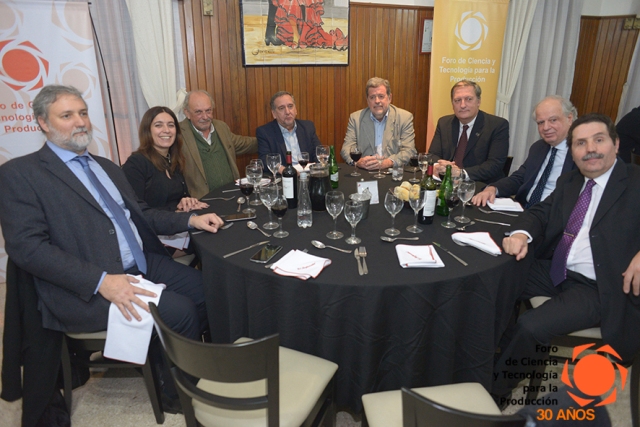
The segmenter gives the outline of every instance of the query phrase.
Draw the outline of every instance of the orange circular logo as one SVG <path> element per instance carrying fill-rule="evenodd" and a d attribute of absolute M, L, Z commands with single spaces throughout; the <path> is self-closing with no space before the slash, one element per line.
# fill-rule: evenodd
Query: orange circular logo
<path fill-rule="evenodd" d="M 49 62 L 42 56 L 42 52 L 34 45 L 27 41 L 19 42 L 15 39 L 10 40 L 0 40 L 0 79 L 11 88 L 17 91 L 25 89 L 30 90 L 38 89 L 42 87 L 49 71 Z"/>
<path fill-rule="evenodd" d="M 596 344 L 592 343 L 575 347 L 573 351 L 572 362 L 575 363 L 572 375 L 569 374 L 569 360 L 565 361 L 561 378 L 562 382 L 575 391 L 566 391 L 581 407 L 593 402 L 595 397 L 601 397 L 602 401 L 594 406 L 602 406 L 615 402 L 617 397 L 617 389 L 614 385 L 616 378 L 616 371 L 620 373 L 621 383 L 621 390 L 625 387 L 627 375 L 627 369 L 612 358 L 621 361 L 620 356 L 607 344 L 595 350 L 595 354 L 591 353 L 578 357 L 587 349 Z"/>

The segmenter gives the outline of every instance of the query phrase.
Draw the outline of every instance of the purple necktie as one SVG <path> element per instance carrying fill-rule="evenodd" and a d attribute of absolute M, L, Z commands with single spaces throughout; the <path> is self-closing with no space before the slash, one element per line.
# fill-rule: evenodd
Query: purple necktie
<path fill-rule="evenodd" d="M 463 161 L 468 141 L 467 130 L 469 127 L 468 125 L 464 125 L 454 157 L 454 162 L 457 167 L 463 169 Z"/>
<path fill-rule="evenodd" d="M 566 279 L 566 269 L 567 259 L 572 245 L 582 225 L 591 200 L 592 193 L 592 189 L 595 184 L 595 180 L 589 179 L 583 191 L 580 195 L 576 204 L 570 216 L 561 240 L 555 250 L 552 260 L 550 274 L 553 285 L 557 286 Z"/>

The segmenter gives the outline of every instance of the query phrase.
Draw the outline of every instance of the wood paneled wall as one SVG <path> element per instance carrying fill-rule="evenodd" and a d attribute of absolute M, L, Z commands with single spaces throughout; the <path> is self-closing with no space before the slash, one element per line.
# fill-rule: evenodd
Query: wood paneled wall
<path fill-rule="evenodd" d="M 581 22 L 580 35 L 572 93 L 571 99 L 581 115 L 590 112 L 598 112 L 609 116 L 615 121 L 624 84 L 626 80 L 638 36 L 638 30 L 623 30 L 625 17 L 582 17 Z"/>
<path fill-rule="evenodd" d="M 206 89 L 215 99 L 214 117 L 226 122 L 235 133 L 254 136 L 256 128 L 272 120 L 269 104 L 270 97 L 279 90 L 287 90 L 293 93 L 297 104 L 298 118 L 312 120 L 316 125 L 318 136 L 323 143 L 335 146 L 338 152 L 342 146 L 349 114 L 366 106 L 364 87 L 370 77 L 376 76 L 388 79 L 391 84 L 394 105 L 412 112 L 415 118 L 416 144 L 419 150 L 425 150 L 430 54 L 422 55 L 418 53 L 423 19 L 433 19 L 433 9 L 421 7 L 350 4 L 350 49 L 348 66 L 284 67 L 243 67 L 239 0 L 215 0 L 213 16 L 203 16 L 201 0 L 182 0 L 180 11 L 184 41 L 183 45 L 187 90 Z M 248 158 L 238 158 L 238 166 L 243 168 Z"/>

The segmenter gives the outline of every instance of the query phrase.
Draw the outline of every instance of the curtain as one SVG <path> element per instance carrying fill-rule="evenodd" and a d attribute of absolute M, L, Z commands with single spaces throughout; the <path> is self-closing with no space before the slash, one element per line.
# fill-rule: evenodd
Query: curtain
<path fill-rule="evenodd" d="M 569 99 L 571 94 L 579 37 L 581 12 L 583 4 L 582 0 L 539 0 L 535 12 L 520 73 L 509 105 L 510 139 L 510 155 L 514 157 L 513 168 L 517 168 L 525 161 L 530 146 L 540 138 L 537 127 L 532 117 L 534 106 L 546 96 L 556 94 Z"/>
<path fill-rule="evenodd" d="M 496 103 L 496 115 L 509 120 L 509 104 L 519 76 L 532 23 L 538 0 L 522 0 L 516 2 L 510 1 L 507 23 L 507 27 L 505 31 L 500 73 Z"/>
<path fill-rule="evenodd" d="M 627 78 L 627 80 L 624 85 L 616 120 L 617 122 L 634 108 L 640 106 L 640 37 L 639 37 L 635 47 L 634 54 L 630 66 Z"/>

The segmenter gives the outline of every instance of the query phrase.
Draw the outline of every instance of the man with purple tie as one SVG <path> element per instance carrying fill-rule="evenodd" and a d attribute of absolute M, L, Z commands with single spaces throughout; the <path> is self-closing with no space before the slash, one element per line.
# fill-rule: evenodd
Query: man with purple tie
<path fill-rule="evenodd" d="M 548 356 L 548 346 L 552 338 L 600 325 L 604 342 L 610 345 L 625 361 L 630 361 L 640 349 L 640 283 L 640 217 L 637 213 L 640 206 L 640 167 L 626 164 L 617 157 L 619 139 L 612 121 L 604 115 L 589 114 L 574 120 L 566 140 L 577 169 L 560 177 L 553 194 L 524 213 L 508 237 L 502 241 L 505 252 L 521 260 L 528 254 L 529 243 L 533 243 L 536 258 L 526 278 L 519 300 L 526 300 L 535 296 L 552 297 L 539 307 L 525 312 L 505 334 L 510 340 L 502 350 L 494 371 L 493 395 L 501 404 L 517 384 L 536 368 L 535 363 L 522 363 L 526 360 L 545 360 Z"/>

